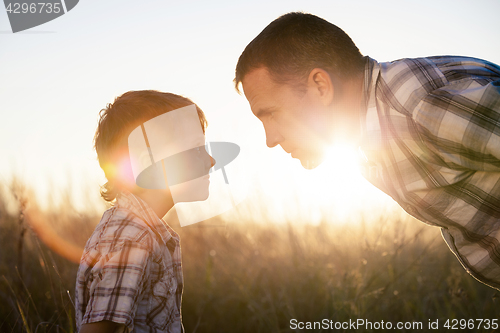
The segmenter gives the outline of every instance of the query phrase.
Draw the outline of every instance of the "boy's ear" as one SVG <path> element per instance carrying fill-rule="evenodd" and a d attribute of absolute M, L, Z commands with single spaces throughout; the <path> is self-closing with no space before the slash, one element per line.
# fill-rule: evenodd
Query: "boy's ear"
<path fill-rule="evenodd" d="M 135 185 L 135 181 L 132 169 L 129 153 L 128 146 L 121 145 L 113 152 L 109 161 L 106 165 L 105 173 L 107 177 L 112 178 L 112 181 L 118 186 L 125 190 L 131 190 Z"/>
<path fill-rule="evenodd" d="M 335 93 L 333 84 L 330 75 L 324 70 L 320 68 L 314 68 L 310 73 L 308 77 L 308 88 L 312 90 L 313 94 L 317 96 L 320 100 L 323 105 L 326 106 L 331 105 L 333 102 L 334 93 Z"/>

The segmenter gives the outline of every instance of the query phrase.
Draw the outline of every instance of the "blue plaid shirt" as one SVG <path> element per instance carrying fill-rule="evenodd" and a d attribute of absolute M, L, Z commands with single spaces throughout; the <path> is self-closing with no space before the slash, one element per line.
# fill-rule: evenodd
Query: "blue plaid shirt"
<path fill-rule="evenodd" d="M 363 172 L 367 179 L 393 198 L 411 215 L 429 224 L 441 227 L 443 236 L 451 250 L 470 274 L 484 283 L 500 289 L 500 66 L 486 61 L 467 57 L 439 56 L 426 58 L 406 59 L 381 64 L 368 57 L 365 71 L 364 96 L 365 107 L 361 117 L 363 138 L 361 148 L 365 158 Z"/>

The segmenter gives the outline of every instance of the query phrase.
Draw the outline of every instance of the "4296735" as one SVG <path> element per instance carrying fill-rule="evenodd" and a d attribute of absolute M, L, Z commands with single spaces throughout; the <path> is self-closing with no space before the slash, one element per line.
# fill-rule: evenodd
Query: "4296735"
<path fill-rule="evenodd" d="M 498 329 L 499 325 L 498 324 L 498 319 L 468 319 L 470 320 L 462 319 L 449 319 L 444 323 L 443 327 L 450 330 L 459 329 L 463 330 L 464 329 Z"/>
<path fill-rule="evenodd" d="M 6 6 L 6 11 L 11 14 L 11 13 L 15 14 L 28 13 L 42 13 L 44 12 L 49 14 L 52 13 L 58 14 L 62 11 L 61 2 L 55 2 L 54 3 L 48 2 L 41 2 L 39 3 L 9 3 L 7 7 Z"/>

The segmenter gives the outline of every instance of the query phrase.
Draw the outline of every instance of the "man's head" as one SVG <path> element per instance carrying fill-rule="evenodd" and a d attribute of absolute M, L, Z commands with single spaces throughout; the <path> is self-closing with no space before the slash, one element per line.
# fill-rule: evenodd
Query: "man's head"
<path fill-rule="evenodd" d="M 116 98 L 114 102 L 100 111 L 98 126 L 94 138 L 94 147 L 97 153 L 100 166 L 104 171 L 108 181 L 101 190 L 101 196 L 107 201 L 113 201 L 120 190 L 129 190 L 134 187 L 134 179 L 131 167 L 128 146 L 128 137 L 133 130 L 145 122 L 163 114 L 186 106 L 194 104 L 190 99 L 178 95 L 150 90 L 144 91 L 130 91 Z M 203 111 L 196 106 L 201 128 L 204 134 L 207 123 Z"/>
<path fill-rule="evenodd" d="M 280 17 L 268 25 L 245 49 L 238 60 L 234 82 L 237 90 L 240 83 L 255 115 L 263 122 L 269 148 L 280 144 L 285 151 L 300 159 L 304 167 L 310 167 L 309 163 L 317 164 L 328 141 L 334 120 L 338 120 L 339 116 L 332 113 L 335 104 L 342 103 L 343 98 L 348 95 L 349 85 L 354 79 L 358 79 L 364 68 L 365 60 L 348 35 L 336 26 L 314 15 L 301 13 L 290 13 Z"/>

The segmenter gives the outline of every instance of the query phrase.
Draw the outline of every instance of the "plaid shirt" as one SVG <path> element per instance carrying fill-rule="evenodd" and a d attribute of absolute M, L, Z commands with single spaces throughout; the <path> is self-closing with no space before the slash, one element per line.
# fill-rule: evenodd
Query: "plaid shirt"
<path fill-rule="evenodd" d="M 76 319 L 78 331 L 82 324 L 107 320 L 126 325 L 129 330 L 135 332 L 164 332 L 175 333 L 183 331 L 180 312 L 183 281 L 181 262 L 180 240 L 176 232 L 160 219 L 145 202 L 131 194 L 122 192 L 118 197 L 115 206 L 106 211 L 86 245 L 79 267 L 76 284 Z"/>
<path fill-rule="evenodd" d="M 404 59 L 388 63 L 379 63 L 368 57 L 365 71 L 364 96 L 366 108 L 361 117 L 363 139 L 360 147 L 365 157 L 363 172 L 367 179 L 394 199 L 411 215 L 429 224 L 441 227 L 443 236 L 451 250 L 470 274 L 484 283 L 500 289 L 500 73 L 500 67 L 487 61 L 465 57 L 443 56 L 414 59 Z"/>

